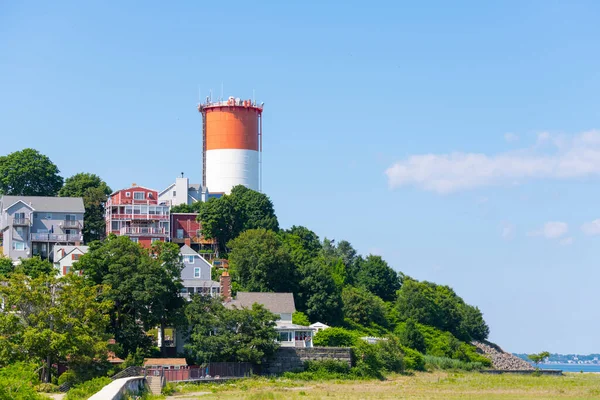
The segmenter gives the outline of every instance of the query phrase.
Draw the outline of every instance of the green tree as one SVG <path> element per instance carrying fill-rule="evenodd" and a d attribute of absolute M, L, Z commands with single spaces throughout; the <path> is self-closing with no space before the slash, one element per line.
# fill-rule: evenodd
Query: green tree
<path fill-rule="evenodd" d="M 12 273 L 14 270 L 14 265 L 12 261 L 13 260 L 7 257 L 1 256 L 0 257 L 0 277 L 5 277 Z"/>
<path fill-rule="evenodd" d="M 469 335 L 471 339 L 479 341 L 486 340 L 489 335 L 489 328 L 483 317 L 483 313 L 478 309 L 480 308 L 465 304 L 461 307 L 462 321 L 462 329 Z"/>
<path fill-rule="evenodd" d="M 0 194 L 20 196 L 55 196 L 63 185 L 63 179 L 59 174 L 59 169 L 48 157 L 31 148 L 27 148 L 22 150 L 0 157 Z"/>
<path fill-rule="evenodd" d="M 171 213 L 199 213 L 201 208 L 204 203 L 200 201 L 197 201 L 190 205 L 186 204 L 182 204 L 171 207 Z"/>
<path fill-rule="evenodd" d="M 122 358 L 139 348 L 148 352 L 153 342 L 144 332 L 169 321 L 179 303 L 175 296 L 179 293 L 181 285 L 177 271 L 182 265 L 173 259 L 176 251 L 173 244 L 164 245 L 165 254 L 161 252 L 156 258 L 150 256 L 149 252 L 125 236 L 110 235 L 104 242 L 91 242 L 88 253 L 79 258 L 78 265 L 88 279 L 95 284 L 103 284 L 110 287 L 100 298 L 110 300 L 114 305 L 110 312 L 110 331 L 121 348 L 116 353 Z"/>
<path fill-rule="evenodd" d="M 38 256 L 34 256 L 34 257 L 27 259 L 20 258 L 20 265 L 15 269 L 22 272 L 26 275 L 35 278 L 42 275 L 47 275 L 52 274 L 56 272 L 51 262 L 47 260 L 43 260 Z"/>
<path fill-rule="evenodd" d="M 183 287 L 181 279 L 181 272 L 184 266 L 180 259 L 179 248 L 176 244 L 172 243 L 159 241 L 154 243 L 151 251 L 159 265 L 156 269 L 158 273 L 156 277 L 149 281 L 151 286 L 147 287 L 149 291 L 154 294 L 153 298 L 150 304 L 151 312 L 159 321 L 161 332 L 161 337 L 165 338 L 165 330 L 168 324 L 175 325 L 184 325 L 183 321 L 184 317 L 182 313 L 185 300 L 180 296 L 181 288 Z M 161 351 L 163 356 L 167 357 L 165 343 L 163 339 Z"/>
<path fill-rule="evenodd" d="M 359 334 L 353 331 L 338 327 L 331 327 L 319 331 L 315 336 L 313 342 L 315 346 L 334 347 L 350 347 L 355 346 L 360 339 Z"/>
<path fill-rule="evenodd" d="M 400 288 L 400 279 L 398 273 L 391 268 L 380 256 L 370 255 L 362 261 L 356 274 L 355 284 L 362 287 L 386 301 L 392 301 L 396 299 L 396 293 Z"/>
<path fill-rule="evenodd" d="M 311 321 L 317 321 L 329 324 L 335 324 L 341 322 L 342 318 L 342 308 L 341 290 L 335 281 L 331 273 L 323 264 L 322 260 L 314 260 L 314 261 L 299 268 L 299 273 L 300 279 L 297 297 L 298 309 L 306 314 Z"/>
<path fill-rule="evenodd" d="M 88 243 L 94 240 L 102 239 L 105 235 L 105 204 L 111 192 L 110 188 L 101 178 L 94 174 L 86 173 L 79 173 L 66 179 L 65 184 L 57 194 L 62 197 L 82 197 L 84 202 L 85 212 L 84 218 L 85 222 L 83 229 L 84 241 Z"/>
<path fill-rule="evenodd" d="M 274 353 L 278 347 L 275 321 L 277 316 L 265 309 L 262 305 L 254 304 L 252 308 L 230 309 L 225 308 L 220 299 L 205 296 L 195 295 L 187 306 L 185 311 L 191 331 L 189 340 L 185 347 L 188 355 L 198 363 L 204 363 L 212 361 L 249 362 L 259 364 Z"/>
<path fill-rule="evenodd" d="M 4 368 L 0 368 L 0 400 L 47 400 L 47 397 L 37 393 L 33 385 L 39 384 L 39 377 L 35 370 L 39 367 L 33 363 L 18 362 Z"/>
<path fill-rule="evenodd" d="M 550 356 L 550 352 L 544 351 L 543 352 L 535 354 L 528 354 L 527 356 L 536 366 L 537 369 L 539 364 L 540 363 L 544 361 L 544 360 Z"/>
<path fill-rule="evenodd" d="M 378 297 L 363 289 L 349 286 L 343 289 L 342 294 L 342 299 L 343 305 L 342 309 L 344 316 L 354 322 L 367 327 L 376 324 L 383 327 L 387 327 L 388 323 L 386 316 L 386 308 L 384 302 Z"/>
<path fill-rule="evenodd" d="M 419 329 L 415 321 L 411 318 L 409 318 L 404 325 L 400 331 L 398 336 L 401 344 L 405 346 L 418 351 L 422 353 L 426 353 L 426 348 L 425 339 L 423 333 Z"/>
<path fill-rule="evenodd" d="M 202 223 L 203 235 L 207 238 L 217 238 L 221 251 L 226 252 L 226 245 L 244 231 L 252 229 L 262 229 L 278 231 L 279 227 L 272 202 L 266 195 L 247 188 L 241 185 L 233 187 L 230 195 L 225 195 L 219 198 L 211 198 L 200 207 L 198 219 Z"/>
<path fill-rule="evenodd" d="M 271 292 L 295 292 L 294 268 L 289 255 L 281 243 L 281 239 L 275 232 L 264 229 L 252 229 L 244 232 L 227 245 L 231 250 L 229 257 L 229 264 L 232 277 L 239 285 L 240 289 L 246 291 Z"/>
<path fill-rule="evenodd" d="M 305 250 L 310 258 L 316 257 L 321 249 L 321 244 L 319 238 L 316 233 L 303 226 L 297 226 L 295 225 L 285 231 L 285 233 L 297 236 L 301 241 L 302 246 Z"/>
<path fill-rule="evenodd" d="M 105 334 L 111 302 L 104 300 L 98 302 L 98 294 L 103 292 L 103 286 L 87 286 L 82 277 L 72 274 L 59 279 L 52 275 L 42 275 L 34 278 L 14 272 L 5 285 L 0 285 L 0 296 L 5 300 L 5 310 L 11 310 L 0 313 L 0 367 L 19 361 L 32 361 L 44 364 L 44 382 L 51 382 L 52 363 L 65 362 L 73 369 L 84 367 L 90 368 L 98 360 L 106 359 L 107 342 L 108 338 Z"/>
<path fill-rule="evenodd" d="M 298 325 L 305 326 L 309 326 L 310 322 L 307 316 L 303 313 L 299 311 L 297 311 L 292 314 L 292 323 Z"/>

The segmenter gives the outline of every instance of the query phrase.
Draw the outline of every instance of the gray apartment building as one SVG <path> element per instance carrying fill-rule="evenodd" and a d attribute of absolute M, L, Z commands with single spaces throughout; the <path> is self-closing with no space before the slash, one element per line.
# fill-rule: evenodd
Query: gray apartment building
<path fill-rule="evenodd" d="M 28 196 L 1 196 L 0 201 L 0 233 L 3 239 L 3 254 L 16 261 L 20 258 L 28 258 L 38 255 L 44 259 L 53 257 L 53 246 L 58 245 L 80 245 L 83 241 L 82 231 L 84 222 L 84 207 L 83 198 Z"/>

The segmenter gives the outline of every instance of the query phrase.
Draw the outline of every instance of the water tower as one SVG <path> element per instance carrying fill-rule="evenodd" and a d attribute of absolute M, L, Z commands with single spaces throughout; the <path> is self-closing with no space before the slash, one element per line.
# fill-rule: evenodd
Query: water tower
<path fill-rule="evenodd" d="M 203 167 L 202 184 L 212 193 L 222 192 L 228 194 L 235 185 L 242 185 L 257 191 L 261 191 L 262 116 L 263 104 L 259 106 L 253 101 L 230 97 L 229 100 L 213 102 L 207 97 L 206 102 L 198 105 L 198 111 L 203 115 Z"/>

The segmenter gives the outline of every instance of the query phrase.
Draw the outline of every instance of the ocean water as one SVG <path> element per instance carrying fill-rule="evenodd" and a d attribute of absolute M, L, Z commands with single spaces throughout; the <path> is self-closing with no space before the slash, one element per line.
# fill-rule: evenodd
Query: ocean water
<path fill-rule="evenodd" d="M 539 364 L 540 369 L 556 369 L 563 370 L 563 372 L 596 372 L 600 373 L 600 365 L 588 364 Z"/>

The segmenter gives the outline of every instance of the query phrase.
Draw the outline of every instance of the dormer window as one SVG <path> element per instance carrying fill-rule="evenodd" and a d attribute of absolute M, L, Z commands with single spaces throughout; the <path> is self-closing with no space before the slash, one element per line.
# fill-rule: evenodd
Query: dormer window
<path fill-rule="evenodd" d="M 151 199 L 153 197 L 151 192 L 148 192 L 147 194 L 147 198 Z"/>
<path fill-rule="evenodd" d="M 125 195 L 128 199 L 129 198 L 131 197 L 131 193 L 130 192 L 126 192 Z"/>
<path fill-rule="evenodd" d="M 145 196 L 144 198 L 144 192 L 134 192 L 134 200 L 144 200 Z"/>

